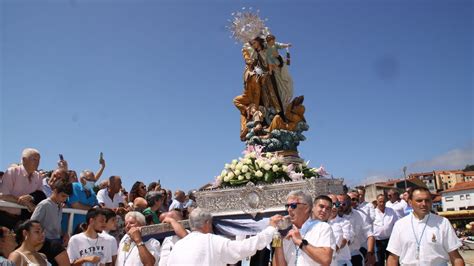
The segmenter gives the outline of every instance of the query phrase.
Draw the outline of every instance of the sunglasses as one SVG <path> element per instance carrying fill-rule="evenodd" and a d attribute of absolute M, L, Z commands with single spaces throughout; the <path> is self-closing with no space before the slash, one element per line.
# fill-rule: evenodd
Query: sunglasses
<path fill-rule="evenodd" d="M 344 205 L 340 205 L 342 204 L 338 201 L 336 202 L 334 202 L 333 205 L 334 208 L 338 208 Z"/>
<path fill-rule="evenodd" d="M 285 209 L 291 208 L 292 209 L 296 209 L 299 204 L 304 205 L 308 205 L 305 203 L 292 203 L 288 204 L 285 204 Z"/>

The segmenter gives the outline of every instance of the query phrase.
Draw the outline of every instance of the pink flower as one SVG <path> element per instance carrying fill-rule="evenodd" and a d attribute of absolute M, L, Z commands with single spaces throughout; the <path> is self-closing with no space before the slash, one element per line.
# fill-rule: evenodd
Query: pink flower
<path fill-rule="evenodd" d="M 322 176 L 328 175 L 328 174 L 322 165 L 320 167 L 316 169 L 316 173 L 317 173 Z"/>
<path fill-rule="evenodd" d="M 222 183 L 222 178 L 219 177 L 221 176 L 216 176 L 213 184 L 213 187 L 220 187 Z"/>
<path fill-rule="evenodd" d="M 294 181 L 302 180 L 302 179 L 304 175 L 303 173 L 297 173 L 293 171 L 292 170 L 289 174 L 290 179 L 292 179 Z"/>
<path fill-rule="evenodd" d="M 293 173 L 294 167 L 294 165 L 293 164 L 289 164 L 287 167 L 287 170 L 286 170 L 289 175 L 292 171 Z"/>

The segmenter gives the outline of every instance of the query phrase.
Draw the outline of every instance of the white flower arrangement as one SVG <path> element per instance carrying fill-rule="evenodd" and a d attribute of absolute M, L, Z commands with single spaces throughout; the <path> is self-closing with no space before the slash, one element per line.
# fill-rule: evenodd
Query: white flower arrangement
<path fill-rule="evenodd" d="M 312 168 L 308 166 L 309 162 L 301 164 L 292 164 L 286 165 L 284 162 L 283 157 L 279 156 L 274 153 L 266 153 L 262 152 L 263 146 L 248 146 L 244 152 L 244 157 L 242 158 L 232 160 L 230 164 L 226 163 L 220 175 L 216 177 L 214 185 L 215 187 L 226 186 L 239 186 L 251 181 L 255 183 L 271 183 L 277 181 L 296 181 L 308 178 L 318 178 L 327 174 L 327 173 L 322 166 L 318 168 Z"/>

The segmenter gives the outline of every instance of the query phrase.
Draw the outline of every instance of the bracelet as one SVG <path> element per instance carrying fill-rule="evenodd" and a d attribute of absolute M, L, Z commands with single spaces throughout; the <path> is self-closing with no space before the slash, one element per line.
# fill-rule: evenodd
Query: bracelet
<path fill-rule="evenodd" d="M 145 243 L 143 241 L 137 244 L 136 245 L 137 247 L 144 246 L 145 246 Z"/>

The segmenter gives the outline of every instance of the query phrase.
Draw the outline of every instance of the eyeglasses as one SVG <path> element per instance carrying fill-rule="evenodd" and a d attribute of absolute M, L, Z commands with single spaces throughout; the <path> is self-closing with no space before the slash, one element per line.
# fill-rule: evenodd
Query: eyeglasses
<path fill-rule="evenodd" d="M 290 207 L 292 209 L 296 209 L 299 204 L 304 205 L 308 205 L 305 203 L 300 203 L 297 202 L 293 203 L 285 204 L 285 209 L 288 209 Z"/>
<path fill-rule="evenodd" d="M 342 206 L 340 202 L 338 201 L 336 202 L 334 202 L 333 205 L 334 208 L 340 208 L 338 207 Z"/>
<path fill-rule="evenodd" d="M 351 198 L 351 201 L 356 202 L 360 201 L 359 200 L 358 198 Z"/>

